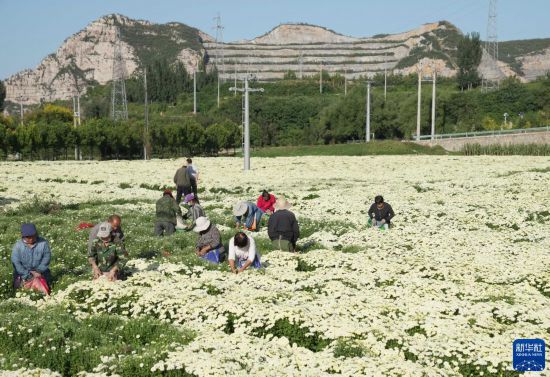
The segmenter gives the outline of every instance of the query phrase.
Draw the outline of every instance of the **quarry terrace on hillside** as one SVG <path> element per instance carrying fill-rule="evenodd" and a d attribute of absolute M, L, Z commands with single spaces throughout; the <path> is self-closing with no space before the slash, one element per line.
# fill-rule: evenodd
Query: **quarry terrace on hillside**
<path fill-rule="evenodd" d="M 151 62 L 160 56 L 172 63 L 181 61 L 190 72 L 204 60 L 208 70 L 218 66 L 222 79 L 241 79 L 248 74 L 261 81 L 282 79 L 287 72 L 292 71 L 299 77 L 316 75 L 322 70 L 331 74 L 339 73 L 353 79 L 368 77 L 386 71 L 390 74 L 407 74 L 416 72 L 419 61 L 436 65 L 439 75 L 448 77 L 456 74 L 456 56 L 457 42 L 462 32 L 449 22 L 428 23 L 408 32 L 364 38 L 345 36 L 323 27 L 304 24 L 282 24 L 256 39 L 217 44 L 215 38 L 199 30 L 177 22 L 157 24 L 142 20 L 134 20 L 114 13 L 94 21 L 82 30 L 66 39 L 56 52 L 49 55 L 35 68 L 20 72 L 6 79 L 6 101 L 13 103 L 31 104 L 69 98 L 79 93 L 84 93 L 90 85 L 107 83 L 112 80 L 114 46 L 120 30 L 122 50 L 128 76 L 139 73 L 143 65 Z M 537 40 L 536 49 L 527 41 L 514 41 L 502 43 L 506 53 L 497 65 L 486 52 L 478 69 L 483 77 L 501 78 L 515 75 L 522 81 L 532 80 L 550 70 L 550 40 Z"/>

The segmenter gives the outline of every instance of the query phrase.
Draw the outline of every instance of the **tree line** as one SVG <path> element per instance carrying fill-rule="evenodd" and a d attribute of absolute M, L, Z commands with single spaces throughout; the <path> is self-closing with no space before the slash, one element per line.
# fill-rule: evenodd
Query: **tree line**
<path fill-rule="evenodd" d="M 166 122 L 162 124 L 153 124 L 145 135 L 143 121 L 114 121 L 104 118 L 94 118 L 84 121 L 79 127 L 74 127 L 71 111 L 64 107 L 48 104 L 27 115 L 22 124 L 16 124 L 13 118 L 0 116 L 0 149 L 3 159 L 10 155 L 16 155 L 20 158 L 50 160 L 74 158 L 74 148 L 78 148 L 83 159 L 129 159 L 142 158 L 144 142 L 148 141 L 153 147 L 153 157 L 167 157 L 191 155 L 217 155 L 221 149 L 232 154 L 241 143 L 241 127 L 229 120 L 215 123 L 205 127 L 197 119 L 190 117 L 174 122 Z"/>

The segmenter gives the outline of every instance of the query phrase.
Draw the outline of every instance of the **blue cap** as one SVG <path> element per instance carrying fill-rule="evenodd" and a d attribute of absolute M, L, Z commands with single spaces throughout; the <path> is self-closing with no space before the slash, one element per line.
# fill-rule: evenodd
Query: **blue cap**
<path fill-rule="evenodd" d="M 26 223 L 21 225 L 21 231 L 22 237 L 29 237 L 33 236 L 37 234 L 37 231 L 35 225 L 31 223 Z"/>

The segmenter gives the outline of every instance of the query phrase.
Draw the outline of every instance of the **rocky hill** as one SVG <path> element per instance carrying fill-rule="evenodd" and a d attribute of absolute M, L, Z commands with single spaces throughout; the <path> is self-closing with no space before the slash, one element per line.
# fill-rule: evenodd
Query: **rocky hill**
<path fill-rule="evenodd" d="M 455 26 L 445 21 L 423 25 L 415 30 L 393 35 L 380 35 L 368 38 L 358 38 L 342 35 L 322 27 L 304 24 L 282 24 L 263 35 L 254 39 L 221 44 L 216 44 L 212 37 L 196 29 L 180 23 L 156 24 L 140 20 L 133 20 L 121 15 L 107 15 L 93 22 L 81 31 L 68 38 L 56 52 L 46 57 L 35 69 L 23 71 L 6 79 L 7 101 L 27 104 L 69 98 L 78 92 L 83 93 L 89 85 L 109 83 L 112 76 L 113 55 L 117 29 L 121 31 L 121 42 L 128 75 L 139 74 L 142 66 L 156 59 L 166 59 L 171 62 L 182 61 L 189 71 L 204 61 L 209 69 L 217 65 L 223 76 L 228 79 L 239 78 L 250 73 L 260 80 L 279 80 L 289 71 L 293 71 L 298 77 L 317 74 L 322 69 L 332 74 L 337 73 L 344 74 L 351 79 L 387 71 L 394 74 L 405 74 L 416 72 L 418 63 L 422 61 L 427 73 L 431 71 L 431 64 L 435 64 L 440 75 L 451 76 L 456 73 L 455 57 L 458 39 L 461 33 Z M 486 54 L 480 66 L 481 73 L 488 77 L 501 77 L 516 75 L 523 80 L 530 80 L 550 70 L 550 39 L 508 42 L 500 44 L 502 60 L 495 65 Z"/>

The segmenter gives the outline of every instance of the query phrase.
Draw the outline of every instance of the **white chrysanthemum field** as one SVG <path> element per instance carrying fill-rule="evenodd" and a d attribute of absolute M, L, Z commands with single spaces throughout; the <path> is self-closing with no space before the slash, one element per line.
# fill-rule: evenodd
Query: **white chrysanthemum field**
<path fill-rule="evenodd" d="M 197 259 L 193 253 L 194 234 L 183 232 L 161 240 L 153 236 L 154 204 L 164 186 L 171 186 L 173 174 L 183 160 L 84 162 L 24 162 L 0 163 L 1 236 L 0 375 L 242 376 L 516 376 L 512 368 L 512 342 L 518 338 L 550 338 L 550 161 L 549 157 L 378 156 L 374 157 L 316 157 L 252 159 L 252 172 L 242 173 L 240 158 L 198 158 L 202 204 L 227 241 L 233 235 L 231 209 L 236 200 L 255 200 L 263 188 L 288 198 L 303 228 L 299 255 L 270 251 L 265 227 L 255 235 L 265 269 L 233 275 L 226 266 L 211 266 Z M 10 290 L 11 268 L 9 257 L 21 222 L 33 220 L 52 246 L 53 293 L 48 299 Z M 121 215 L 131 258 L 128 279 L 114 283 L 92 282 L 86 265 L 86 233 L 74 229 L 81 222 L 98 222 L 113 212 Z M 367 210 L 376 194 L 381 194 L 396 212 L 393 229 L 384 232 L 367 227 Z"/>

